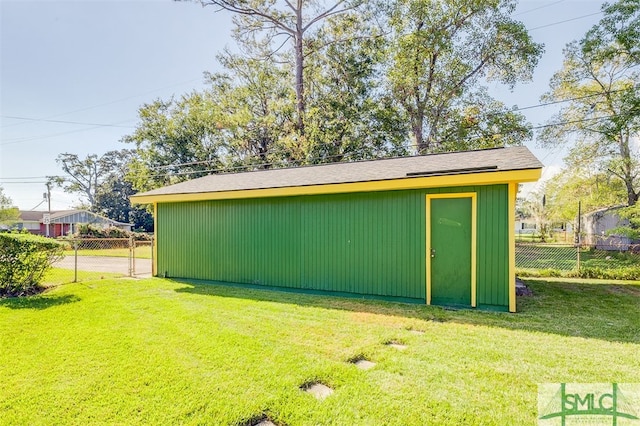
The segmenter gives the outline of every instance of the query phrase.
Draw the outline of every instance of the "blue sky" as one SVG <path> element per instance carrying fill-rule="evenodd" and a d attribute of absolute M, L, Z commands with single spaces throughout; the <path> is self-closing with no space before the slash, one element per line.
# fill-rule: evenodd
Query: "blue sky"
<path fill-rule="evenodd" d="M 45 189 L 43 176 L 62 174 L 55 160 L 59 153 L 70 152 L 83 157 L 91 153 L 102 154 L 110 150 L 132 147 L 119 142 L 122 136 L 132 132 L 137 121 L 137 110 L 143 103 L 204 88 L 202 72 L 220 70 L 214 56 L 226 46 L 232 47 L 230 14 L 191 2 L 174 2 L 169 0 L 107 1 L 21 1 L 0 0 L 0 185 L 20 209 L 30 210 L 40 203 Z M 539 104 L 539 96 L 547 90 L 549 78 L 562 64 L 562 50 L 566 43 L 579 38 L 601 18 L 600 9 L 603 2 L 598 0 L 521 0 L 514 16 L 523 21 L 536 41 L 544 43 L 546 51 L 531 83 L 517 85 L 512 92 L 498 86 L 491 86 L 492 94 L 507 104 L 522 107 Z M 563 149 L 540 149 L 532 142 L 527 144 L 546 166 L 543 177 L 551 176 L 561 165 Z M 70 208 L 80 200 L 55 187 L 52 192 L 52 209 Z M 542 124 L 552 116 L 555 106 L 523 111 L 533 125 Z"/>

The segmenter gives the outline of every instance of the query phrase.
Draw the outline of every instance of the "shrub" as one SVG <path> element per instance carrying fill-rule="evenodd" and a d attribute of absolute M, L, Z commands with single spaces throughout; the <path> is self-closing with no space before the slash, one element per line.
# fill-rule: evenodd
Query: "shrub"
<path fill-rule="evenodd" d="M 151 241 L 151 236 L 145 233 L 132 232 L 115 227 L 101 227 L 89 224 L 82 224 L 77 226 L 77 230 L 75 234 L 70 237 L 73 238 L 89 239 L 100 238 L 128 238 L 132 237 L 136 240 Z"/>
<path fill-rule="evenodd" d="M 574 271 L 568 276 L 573 276 L 583 278 L 592 278 L 618 280 L 640 280 L 640 266 L 626 266 L 622 267 L 619 267 L 615 269 L 608 269 L 597 267 L 585 267 L 580 269 L 580 271 Z"/>
<path fill-rule="evenodd" d="M 33 235 L 7 233 L 9 234 L 0 234 L 0 296 L 21 296 L 35 293 L 40 290 L 40 282 L 45 272 L 50 268 L 52 264 L 63 256 L 64 245 L 54 240 Z"/>

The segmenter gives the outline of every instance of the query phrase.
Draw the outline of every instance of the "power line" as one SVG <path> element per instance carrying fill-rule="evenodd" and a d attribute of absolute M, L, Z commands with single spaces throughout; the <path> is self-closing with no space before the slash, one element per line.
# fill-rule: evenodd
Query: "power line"
<path fill-rule="evenodd" d="M 46 201 L 48 200 L 45 199 L 43 200 L 38 204 L 34 207 L 29 210 L 32 211 L 34 210 L 41 205 Z"/>
<path fill-rule="evenodd" d="M 45 120 L 67 115 L 92 109 L 121 102 L 142 96 L 162 90 L 173 87 L 179 86 L 199 80 L 201 79 L 198 78 L 170 85 L 155 89 L 145 92 L 134 95 L 129 96 L 115 100 L 74 110 L 58 114 L 43 117 L 41 118 Z M 10 127 L 25 124 L 23 123 L 8 124 L 10 125 L 1 126 L 0 128 Z"/>
<path fill-rule="evenodd" d="M 66 124 L 85 125 L 103 127 L 108 127 L 131 128 L 136 128 L 133 126 L 125 126 L 114 124 L 95 123 L 83 122 L 72 121 L 58 120 L 54 120 L 39 118 L 22 117 L 18 116 L 0 115 L 0 117 L 4 118 L 22 120 L 28 121 L 43 122 L 57 123 Z"/>
<path fill-rule="evenodd" d="M 278 165 L 274 162 L 263 162 L 237 166 L 220 167 L 203 170 L 186 171 L 174 173 L 159 173 L 149 177 L 153 178 L 168 176 L 186 175 L 200 173 L 212 173 L 216 172 L 220 173 L 231 172 L 243 169 Z M 529 127 L 525 130 L 537 130 L 545 128 L 570 124 L 575 124 L 583 122 L 604 120 L 612 118 L 617 116 L 617 114 L 613 114 L 608 116 L 588 118 L 583 119 L 552 123 Z M 204 160 L 192 162 L 180 163 L 153 167 L 150 169 L 157 169 L 210 163 L 217 160 Z M 342 158 L 349 157 L 350 153 L 338 154 L 330 156 L 308 158 L 303 161 L 324 160 L 334 158 Z M 25 181 L 21 182 L 4 182 L 1 184 L 10 183 L 31 184 L 42 183 L 46 183 L 47 181 Z M 520 132 L 525 129 L 520 129 L 500 134 L 501 135 L 507 135 Z M 15 178 L 10 177 L 0 179 L 27 179 L 24 177 L 20 178 L 16 177 Z M 478 140 L 484 137 L 475 137 L 467 140 Z M 373 159 L 390 158 L 399 158 L 397 157 L 377 157 Z M 304 160 L 292 160 L 292 163 L 298 163 Z M 309 164 L 312 165 L 319 165 L 317 164 Z"/>
<path fill-rule="evenodd" d="M 532 31 L 557 25 L 577 20 L 592 16 L 599 15 L 603 13 L 603 11 L 599 11 L 599 12 L 589 14 L 573 18 L 560 21 L 540 26 L 528 29 L 528 31 Z"/>
<path fill-rule="evenodd" d="M 576 101 L 598 96 L 602 96 L 619 92 L 630 90 L 631 89 L 616 89 L 618 90 L 613 90 L 586 95 L 579 97 L 565 99 L 538 104 L 533 105 L 524 107 L 517 108 L 509 112 L 519 111 L 537 108 L 567 102 Z"/>
<path fill-rule="evenodd" d="M 1 185 L 10 184 L 45 184 L 48 182 L 44 181 L 13 181 L 9 182 L 2 182 L 0 183 Z"/>
<path fill-rule="evenodd" d="M 88 128 L 75 130 L 53 134 L 51 134 L 40 136 L 28 137 L 13 139 L 11 139 L 7 142 L 0 143 L 0 146 L 4 146 L 19 143 L 33 141 L 31 140 L 45 139 L 69 134 L 93 130 L 103 127 L 101 126 L 93 126 Z M 130 119 L 114 123 L 115 124 L 127 122 L 132 120 Z"/>
<path fill-rule="evenodd" d="M 50 177 L 50 176 L 28 176 L 26 177 L 0 177 L 0 180 L 9 179 L 45 179 Z M 56 176 L 52 176 L 51 177 L 55 177 Z"/>
<path fill-rule="evenodd" d="M 550 4 L 544 5 L 531 9 L 517 13 L 511 16 L 517 16 L 521 15 L 534 11 L 548 7 L 564 2 L 566 0 L 560 0 Z"/>
<path fill-rule="evenodd" d="M 219 173 L 231 172 L 243 169 L 265 166 L 273 166 L 278 164 L 273 162 L 264 162 L 262 163 L 256 163 L 238 166 L 222 167 L 203 170 L 184 171 L 175 173 L 160 173 L 150 176 L 152 178 L 167 176 L 190 175 L 189 174 L 218 172 Z M 524 130 L 538 130 L 546 128 L 584 122 L 606 120 L 617 116 L 617 114 L 613 114 L 608 116 L 579 119 L 533 126 L 499 134 L 500 136 L 518 133 Z M 189 165 L 208 164 L 217 160 L 204 160 L 200 161 L 167 165 L 152 167 L 153 170 Z M 338 157 L 342 158 L 350 156 L 348 154 L 339 154 L 331 156 L 307 158 L 303 161 L 325 160 Z M 469 141 L 484 139 L 482 137 L 466 139 Z M 294 160 L 295 163 L 304 160 Z M 395 157 L 383 157 L 386 158 L 397 158 Z"/>

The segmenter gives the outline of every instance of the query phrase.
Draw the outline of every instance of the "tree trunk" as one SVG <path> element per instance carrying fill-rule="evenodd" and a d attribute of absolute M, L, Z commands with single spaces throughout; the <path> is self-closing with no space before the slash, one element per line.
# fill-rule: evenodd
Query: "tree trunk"
<path fill-rule="evenodd" d="M 624 183 L 627 190 L 628 206 L 634 206 L 638 200 L 638 192 L 635 191 L 634 186 L 634 172 L 632 163 L 631 152 L 629 144 L 630 135 L 625 132 L 621 132 L 620 137 L 620 154 L 622 158 L 622 170 Z"/>
<path fill-rule="evenodd" d="M 411 119 L 412 123 L 412 130 L 414 138 L 415 145 L 419 154 L 423 154 L 427 153 L 428 149 L 428 143 L 425 142 L 423 130 L 424 114 L 419 112 Z"/>
<path fill-rule="evenodd" d="M 300 136 L 304 136 L 305 132 L 304 123 L 305 107 L 303 70 L 304 70 L 303 37 L 302 6 L 299 1 L 299 5 L 296 11 L 296 23 L 295 46 L 295 83 L 296 99 L 297 121 L 297 129 Z"/>

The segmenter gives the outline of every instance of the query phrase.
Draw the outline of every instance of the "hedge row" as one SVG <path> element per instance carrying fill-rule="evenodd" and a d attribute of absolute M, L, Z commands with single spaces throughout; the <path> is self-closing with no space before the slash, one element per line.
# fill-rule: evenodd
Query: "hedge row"
<path fill-rule="evenodd" d="M 91 239 L 98 238 L 128 238 L 132 237 L 138 241 L 149 241 L 153 238 L 149 234 L 124 230 L 116 227 L 102 227 L 89 224 L 79 224 L 76 231 L 70 238 L 87 238 Z"/>
<path fill-rule="evenodd" d="M 64 245 L 54 240 L 48 238 L 27 234 L 0 233 L 0 296 L 20 296 L 36 293 L 40 288 L 40 283 L 44 274 L 51 266 L 55 262 L 63 257 Z"/>
<path fill-rule="evenodd" d="M 542 269 L 538 270 L 532 269 L 516 269 L 516 275 L 522 277 L 567 277 L 586 278 L 599 279 L 622 280 L 640 280 L 640 266 L 625 266 L 612 269 L 596 267 L 582 267 L 579 271 L 575 270 L 569 271 L 562 271 L 555 269 Z"/>

